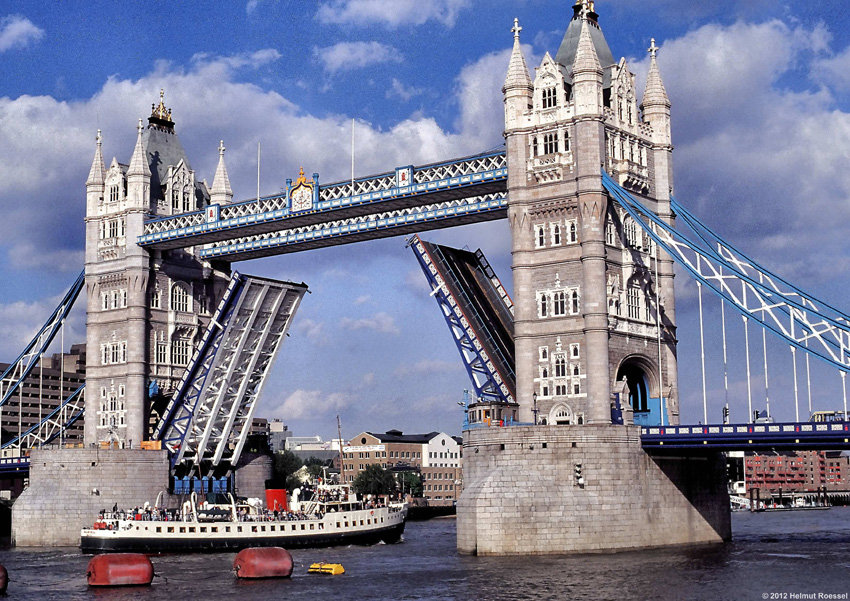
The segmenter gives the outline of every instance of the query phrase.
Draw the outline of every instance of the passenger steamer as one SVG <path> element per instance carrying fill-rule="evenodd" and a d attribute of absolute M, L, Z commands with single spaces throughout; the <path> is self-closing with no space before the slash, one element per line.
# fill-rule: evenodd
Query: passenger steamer
<path fill-rule="evenodd" d="M 404 530 L 408 509 L 406 503 L 380 503 L 359 501 L 347 485 L 325 485 L 318 488 L 311 500 L 293 502 L 291 510 L 274 515 L 266 511 L 259 511 L 246 505 L 238 506 L 231 497 L 229 505 L 204 505 L 198 510 L 195 496 L 185 503 L 181 512 L 156 510 L 133 515 L 120 512 L 104 513 L 92 527 L 81 530 L 81 548 L 83 552 L 148 552 L 232 551 L 250 547 L 276 546 L 289 549 L 301 547 L 318 547 L 353 544 L 391 543 L 399 541 Z"/>

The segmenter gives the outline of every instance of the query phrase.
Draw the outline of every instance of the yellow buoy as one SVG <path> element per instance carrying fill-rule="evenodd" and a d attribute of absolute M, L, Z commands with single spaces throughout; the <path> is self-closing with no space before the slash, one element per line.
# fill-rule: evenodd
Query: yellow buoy
<path fill-rule="evenodd" d="M 313 573 L 335 575 L 345 574 L 344 567 L 340 564 L 318 563 L 312 563 L 308 569 L 308 573 Z"/>

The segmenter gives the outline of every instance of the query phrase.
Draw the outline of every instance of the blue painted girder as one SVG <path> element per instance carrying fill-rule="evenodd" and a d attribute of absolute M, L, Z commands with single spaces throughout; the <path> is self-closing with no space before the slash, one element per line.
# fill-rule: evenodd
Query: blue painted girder
<path fill-rule="evenodd" d="M 744 450 L 772 449 L 783 450 L 835 450 L 850 449 L 850 422 L 789 422 L 781 423 L 726 424 L 718 425 L 689 425 L 646 427 L 641 427 L 641 445 L 647 451 L 660 451 L 668 449 L 699 449 Z"/>

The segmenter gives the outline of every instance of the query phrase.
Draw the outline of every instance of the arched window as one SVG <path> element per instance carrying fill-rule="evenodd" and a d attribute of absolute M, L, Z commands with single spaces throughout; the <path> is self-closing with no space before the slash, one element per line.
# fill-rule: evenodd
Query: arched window
<path fill-rule="evenodd" d="M 544 367 L 543 369 L 542 367 L 541 376 L 543 378 L 548 378 L 548 369 Z"/>
<path fill-rule="evenodd" d="M 574 222 L 570 222 L 570 231 L 569 235 L 570 237 L 569 239 L 571 243 L 576 243 L 577 241 L 577 226 L 576 222 L 572 221 Z"/>
<path fill-rule="evenodd" d="M 566 296 L 564 292 L 557 292 L 554 296 L 554 310 L 553 312 L 555 316 L 561 316 L 566 315 Z"/>
<path fill-rule="evenodd" d="M 547 295 L 545 294 L 541 294 L 540 299 L 540 317 L 548 317 Z"/>
<path fill-rule="evenodd" d="M 180 285 L 176 285 L 172 288 L 171 303 L 171 310 L 179 312 L 189 312 L 189 296 L 187 290 Z"/>
<path fill-rule="evenodd" d="M 119 200 L 119 184 L 114 184 L 110 186 L 109 194 L 109 198 L 110 202 L 115 202 Z"/>
<path fill-rule="evenodd" d="M 556 88 L 551 87 L 549 88 L 545 88 L 542 92 L 542 109 L 552 108 L 557 106 L 557 101 Z"/>
<path fill-rule="evenodd" d="M 555 377 L 566 377 L 567 373 L 566 372 L 566 360 L 562 357 L 560 357 L 555 360 Z"/>
<path fill-rule="evenodd" d="M 559 224 L 552 224 L 552 237 L 553 245 L 561 245 L 561 232 Z"/>
<path fill-rule="evenodd" d="M 544 135 L 544 155 L 553 154 L 558 152 L 558 138 L 557 133 L 553 132 Z"/>
<path fill-rule="evenodd" d="M 537 237 L 536 241 L 538 249 L 545 246 L 545 229 L 542 225 L 537 227 Z"/>
<path fill-rule="evenodd" d="M 573 290 L 571 296 L 571 314 L 575 315 L 579 313 L 579 303 L 578 292 L 575 290 Z"/>

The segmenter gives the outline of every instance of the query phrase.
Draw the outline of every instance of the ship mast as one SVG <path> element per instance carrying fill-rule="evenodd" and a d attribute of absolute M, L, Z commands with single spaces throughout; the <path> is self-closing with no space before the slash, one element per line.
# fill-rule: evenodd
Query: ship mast
<path fill-rule="evenodd" d="M 340 484 L 345 484 L 345 472 L 343 458 L 343 447 L 341 435 L 341 427 L 339 415 L 337 415 L 338 434 L 339 448 L 340 470 Z"/>

